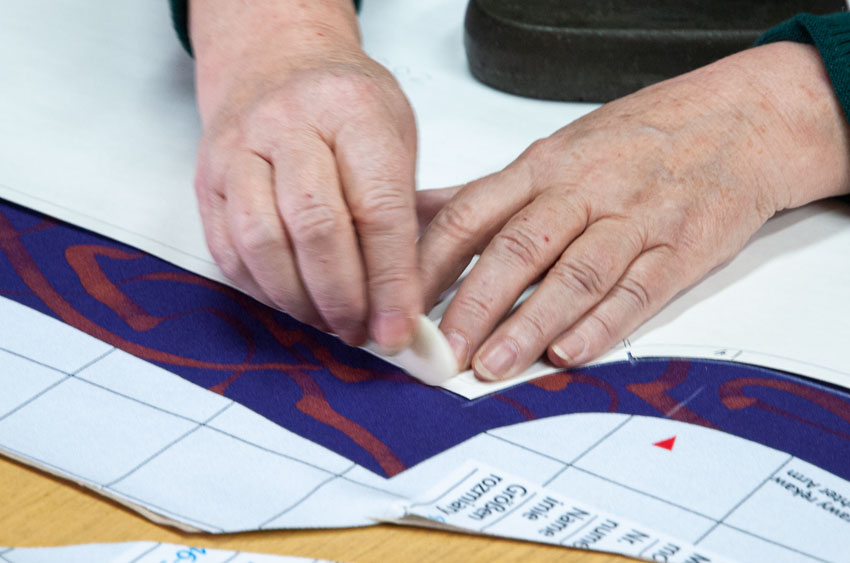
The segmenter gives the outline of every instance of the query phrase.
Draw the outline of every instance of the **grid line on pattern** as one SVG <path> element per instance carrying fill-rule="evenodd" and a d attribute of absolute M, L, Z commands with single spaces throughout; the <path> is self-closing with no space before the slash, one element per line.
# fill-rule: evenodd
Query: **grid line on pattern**
<path fill-rule="evenodd" d="M 51 384 L 34 395 L 30 397 L 0 417 L 0 422 L 11 416 L 37 399 L 66 381 L 75 376 L 75 374 L 97 363 L 112 353 L 116 348 L 111 348 L 106 352 L 93 359 L 71 373 L 68 373 L 38 361 L 34 359 L 11 351 L 4 348 L 0 347 L 1 350 L 17 357 L 28 361 L 32 363 L 59 373 L 66 376 Z"/>
<path fill-rule="evenodd" d="M 66 377 L 52 384 L 34 396 L 25 401 L 0 418 L 0 420 L 14 413 L 61 383 L 72 378 L 112 394 L 195 424 L 196 426 L 168 444 L 123 475 L 107 484 L 92 483 L 96 488 L 104 489 L 139 502 L 142 506 L 148 506 L 172 515 L 182 520 L 195 523 L 207 528 L 224 531 L 216 526 L 171 511 L 115 490 L 114 486 L 142 468 L 148 463 L 187 437 L 201 428 L 206 428 L 231 439 L 257 448 L 264 452 L 308 466 L 314 469 L 328 473 L 330 477 L 319 486 L 274 517 L 260 526 L 272 521 L 310 498 L 312 494 L 326 484 L 338 478 L 400 498 L 401 496 L 381 488 L 360 483 L 354 479 L 343 477 L 357 464 L 353 464 L 339 474 L 301 459 L 265 447 L 208 424 L 233 405 L 232 401 L 206 420 L 199 423 L 195 420 L 89 380 L 75 375 L 93 366 L 117 349 L 111 348 L 110 350 L 75 370 L 74 374 L 69 374 L 20 354 L 14 355 L 66 375 Z M 44 467 L 51 468 L 77 480 L 91 483 L 91 481 L 86 477 L 11 448 L 6 448 L 9 452 L 34 461 Z"/>
<path fill-rule="evenodd" d="M 96 364 L 110 355 L 117 350 L 115 347 L 111 347 L 111 348 L 97 357 L 84 364 L 72 372 L 67 375 L 75 376 L 83 371 Z"/>
<path fill-rule="evenodd" d="M 564 466 L 562 470 L 567 468 L 571 464 L 562 460 L 528 447 L 492 433 L 486 430 L 485 434 L 491 437 L 521 449 L 556 462 Z"/>
<path fill-rule="evenodd" d="M 543 486 L 547 486 L 565 471 L 572 466 L 587 454 L 598 446 L 632 420 L 633 415 L 629 415 L 626 419 L 608 432 L 568 463 L 566 463 L 565 467 L 543 483 Z"/>
<path fill-rule="evenodd" d="M 7 353 L 18 358 L 23 359 L 47 369 L 65 375 L 70 375 L 70 374 L 53 366 L 47 364 L 39 361 L 35 359 L 19 353 L 10 349 L 0 346 L 0 351 Z"/>
<path fill-rule="evenodd" d="M 110 388 L 102 384 L 89 380 L 82 376 L 78 375 L 73 375 L 77 380 L 85 383 L 93 387 L 100 389 L 109 393 L 123 398 L 165 414 L 168 414 L 185 421 L 197 424 L 206 424 L 202 421 L 199 421 L 185 415 L 171 411 L 135 397 Z"/>
<path fill-rule="evenodd" d="M 231 402 L 219 410 L 205 421 L 196 425 L 196 426 L 166 445 L 133 468 L 125 474 L 109 483 L 105 484 L 105 487 L 110 488 L 131 475 L 143 467 L 169 449 L 187 437 L 203 427 L 212 420 L 230 408 L 234 404 Z"/>
<path fill-rule="evenodd" d="M 313 468 L 333 474 L 333 472 L 323 467 L 314 464 L 301 458 L 295 457 L 266 447 L 231 433 L 219 428 L 208 424 L 215 416 L 205 421 L 198 421 L 186 416 L 158 406 L 130 395 L 115 390 L 98 383 L 89 380 L 82 377 L 76 377 L 76 379 L 114 395 L 119 396 L 126 399 L 151 408 L 159 412 L 165 413 L 189 422 L 198 424 L 207 429 L 243 443 L 257 448 L 280 457 L 306 465 Z M 228 406 L 233 406 L 235 403 L 231 401 Z"/>
<path fill-rule="evenodd" d="M 226 530 L 210 523 L 193 518 L 155 504 L 130 494 L 114 491 L 110 489 L 110 491 L 125 499 L 132 501 L 142 507 L 154 510 L 164 516 L 170 517 L 176 520 L 193 525 L 200 529 L 205 530 L 211 533 L 223 533 L 232 531 Z"/>
<path fill-rule="evenodd" d="M 28 405 L 58 386 L 72 378 L 74 376 L 66 375 L 66 376 L 51 384 L 46 387 L 31 397 L 28 398 L 5 414 L 0 417 L 0 422 L 8 418 L 21 410 Z"/>
<path fill-rule="evenodd" d="M 717 523 L 716 518 L 709 516 L 698 511 L 684 506 L 642 490 L 632 487 L 583 468 L 576 466 L 572 466 L 573 469 L 594 477 L 616 485 L 631 491 L 642 495 L 652 499 L 669 505 L 676 508 L 696 515 L 711 521 Z"/>
<path fill-rule="evenodd" d="M 697 545 L 711 533 L 740 507 L 748 500 L 768 482 L 770 481 L 772 477 L 790 463 L 794 458 L 794 456 L 788 454 L 788 458 L 778 467 L 769 473 L 767 477 L 734 506 L 719 520 L 707 531 L 694 542 L 694 545 Z"/>
<path fill-rule="evenodd" d="M 157 541 L 150 549 L 146 550 L 133 559 L 126 563 L 135 563 L 143 559 L 147 555 L 151 553 L 160 547 L 163 544 Z"/>
<path fill-rule="evenodd" d="M 195 427 L 167 445 L 124 475 L 108 485 L 97 485 L 101 488 L 108 488 L 124 479 L 200 428 L 206 428 L 232 439 L 255 447 L 267 453 L 306 465 L 329 474 L 328 478 L 291 505 L 259 527 L 263 527 L 309 499 L 320 489 L 337 479 L 343 480 L 397 497 L 402 496 L 376 486 L 365 484 L 344 475 L 357 465 L 354 464 L 338 474 L 309 462 L 260 445 L 208 424 L 235 403 L 231 402 L 201 423 L 187 417 L 109 388 L 75 375 L 92 366 L 116 350 L 112 348 L 87 363 L 72 373 L 68 373 L 34 359 L 0 347 L 0 350 L 66 376 L 26 400 L 0 418 L 5 419 L 72 377 L 110 393 L 182 419 L 196 423 Z M 725 519 L 729 517 L 778 472 L 794 458 L 790 456 L 779 468 L 772 471 L 765 480 L 740 501 L 719 520 L 660 497 L 576 466 L 577 462 L 626 425 L 634 417 L 628 417 L 577 456 L 569 463 L 486 431 L 487 435 L 526 451 L 563 464 L 564 468 L 544 483 L 545 487 L 570 467 L 600 479 L 714 522 L 713 526 L 694 543 L 699 543 L 721 525 L 776 546 L 827 563 L 825 560 L 744 529 L 726 523 Z M 185 522 L 221 532 L 225 531 L 219 527 L 185 516 L 135 497 L 110 489 L 113 493 Z M 11 448 L 5 448 L 11 453 L 85 482 L 90 482 L 85 477 Z M 9 561 L 4 555 L 14 550 L 0 551 L 0 560 Z M 141 557 L 157 548 L 158 544 L 140 556 Z"/>
<path fill-rule="evenodd" d="M 337 479 L 337 476 L 331 476 L 317 485 L 302 497 L 286 508 L 265 521 L 259 524 L 259 529 L 264 529 L 267 525 L 286 514 L 310 498 L 319 490 L 327 484 Z"/>
<path fill-rule="evenodd" d="M 768 543 L 808 557 L 816 561 L 823 563 L 836 563 L 816 556 L 810 553 L 802 551 L 797 549 L 767 538 L 747 530 L 725 523 L 721 524 L 721 525 L 745 534 Z"/>

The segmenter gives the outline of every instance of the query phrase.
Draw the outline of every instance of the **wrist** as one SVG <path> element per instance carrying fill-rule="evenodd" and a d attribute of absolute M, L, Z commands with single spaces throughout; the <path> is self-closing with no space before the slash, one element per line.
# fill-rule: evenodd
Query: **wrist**
<path fill-rule="evenodd" d="M 198 103 L 202 118 L 209 116 L 242 84 L 256 77 L 261 81 L 270 76 L 280 79 L 304 66 L 314 66 L 323 60 L 362 56 L 359 32 L 354 6 L 352 0 L 315 0 L 307 3 L 294 0 L 272 0 L 261 2 L 239 3 L 228 0 L 195 0 L 190 5 L 190 32 L 196 59 L 196 80 Z"/>
<path fill-rule="evenodd" d="M 778 192 L 777 210 L 798 207 L 817 200 L 850 193 L 850 128 L 817 50 L 810 45 L 787 42 L 780 42 L 751 49 L 746 53 L 752 60 L 746 61 L 745 73 L 752 78 L 752 87 L 759 95 L 757 109 L 766 115 L 764 134 L 754 141 L 763 142 L 765 151 L 774 152 L 773 184 L 785 188 Z"/>

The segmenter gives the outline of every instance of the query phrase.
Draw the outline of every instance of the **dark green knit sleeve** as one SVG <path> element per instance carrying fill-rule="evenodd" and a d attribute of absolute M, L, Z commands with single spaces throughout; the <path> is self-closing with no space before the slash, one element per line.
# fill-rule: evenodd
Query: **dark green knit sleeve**
<path fill-rule="evenodd" d="M 832 84 L 834 90 L 846 116 L 850 121 L 850 13 L 842 12 L 833 14 L 818 16 L 810 14 L 801 14 L 767 31 L 757 40 L 756 45 L 760 45 L 780 41 L 789 41 L 812 44 L 818 49 Z"/>
<path fill-rule="evenodd" d="M 173 24 L 181 43 L 188 53 L 192 55 L 192 47 L 189 39 L 188 26 L 188 0 L 170 0 L 171 11 Z"/>
<path fill-rule="evenodd" d="M 171 9 L 173 23 L 179 39 L 183 46 L 190 55 L 192 54 L 192 49 L 189 35 L 188 0 L 169 0 Z M 356 8 L 359 10 L 361 0 L 353 0 Z"/>

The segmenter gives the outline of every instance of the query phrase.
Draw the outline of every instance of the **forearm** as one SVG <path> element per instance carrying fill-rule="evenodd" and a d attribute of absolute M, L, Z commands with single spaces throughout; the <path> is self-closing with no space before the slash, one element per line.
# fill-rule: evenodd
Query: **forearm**
<path fill-rule="evenodd" d="M 351 0 L 269 0 L 245 3 L 228 0 L 194 0 L 190 7 L 190 33 L 196 59 L 196 76 L 198 102 L 202 119 L 211 114 L 233 90 L 236 82 L 254 74 L 270 72 L 285 73 L 310 58 L 337 51 L 358 50 L 360 43 L 359 30 L 354 5 Z"/>

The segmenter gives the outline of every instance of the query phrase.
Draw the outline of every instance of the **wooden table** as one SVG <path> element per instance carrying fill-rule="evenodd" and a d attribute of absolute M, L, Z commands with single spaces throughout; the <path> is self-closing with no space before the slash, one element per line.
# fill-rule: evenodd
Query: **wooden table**
<path fill-rule="evenodd" d="M 481 561 L 625 563 L 632 559 L 522 542 L 387 525 L 356 529 L 308 531 L 274 531 L 223 535 L 187 534 L 171 528 L 156 525 L 124 507 L 77 485 L 4 458 L 0 459 L 0 546 L 18 547 L 149 540 L 235 550 L 300 556 L 358 563 L 396 561 L 414 562 L 447 561 Z"/>

